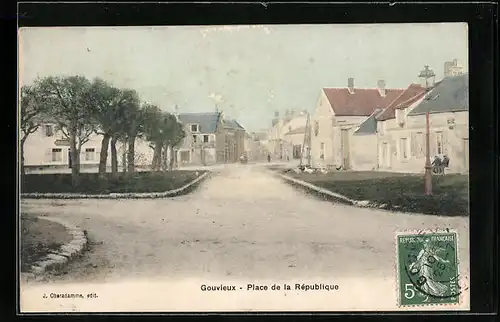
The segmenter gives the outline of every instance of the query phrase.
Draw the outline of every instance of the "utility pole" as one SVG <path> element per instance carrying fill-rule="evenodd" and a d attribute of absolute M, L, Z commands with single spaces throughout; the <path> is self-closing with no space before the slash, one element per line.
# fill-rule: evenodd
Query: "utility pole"
<path fill-rule="evenodd" d="M 430 114 L 428 110 L 426 113 L 426 153 L 425 162 L 424 187 L 425 195 L 432 195 L 432 165 L 430 159 Z M 424 100 L 426 100 L 429 89 L 428 79 L 435 77 L 434 72 L 430 69 L 428 65 L 425 65 L 423 70 L 420 72 L 419 77 L 425 79 L 425 93 Z"/>
<path fill-rule="evenodd" d="M 307 113 L 306 124 L 303 143 L 301 151 L 300 164 L 301 167 L 303 164 L 304 152 L 307 151 L 307 156 L 308 166 L 312 165 L 311 164 L 310 155 L 310 146 L 311 142 L 310 137 L 310 115 L 311 114 Z"/>

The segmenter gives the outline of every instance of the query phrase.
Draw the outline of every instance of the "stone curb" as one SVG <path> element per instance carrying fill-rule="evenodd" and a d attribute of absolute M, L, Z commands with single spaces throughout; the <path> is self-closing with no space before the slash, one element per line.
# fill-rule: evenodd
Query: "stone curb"
<path fill-rule="evenodd" d="M 189 183 L 177 189 L 172 190 L 164 192 L 148 193 L 121 193 L 99 194 L 89 194 L 67 193 L 22 193 L 20 198 L 33 199 L 144 199 L 161 198 L 175 196 L 181 193 L 200 181 L 206 177 L 211 173 L 207 171 Z"/>
<path fill-rule="evenodd" d="M 67 264 L 69 260 L 73 259 L 81 254 L 85 248 L 88 242 L 86 234 L 83 230 L 58 218 L 50 217 L 43 217 L 41 216 L 37 218 L 59 223 L 64 226 L 73 237 L 71 242 L 61 246 L 58 250 L 50 252 L 40 260 L 34 263 L 31 268 L 31 273 L 21 273 L 21 277 L 26 279 L 35 278 L 53 269 L 58 269 Z"/>
<path fill-rule="evenodd" d="M 384 208 L 387 206 L 384 204 L 379 204 L 364 200 L 365 201 L 351 199 L 345 196 L 317 186 L 302 180 L 296 179 L 289 176 L 283 174 L 279 174 L 282 178 L 286 180 L 302 186 L 324 195 L 334 198 L 344 203 L 355 206 L 365 208 L 369 207 L 372 208 Z"/>

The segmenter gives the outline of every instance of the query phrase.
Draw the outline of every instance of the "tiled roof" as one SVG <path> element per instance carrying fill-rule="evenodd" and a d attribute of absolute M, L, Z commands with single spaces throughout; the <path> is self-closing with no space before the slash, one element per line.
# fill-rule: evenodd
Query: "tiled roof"
<path fill-rule="evenodd" d="M 212 133 L 216 132 L 220 116 L 220 112 L 213 112 L 209 113 L 180 113 L 178 116 L 180 123 L 187 124 L 191 123 L 195 124 L 199 124 L 199 131 L 202 133 Z"/>
<path fill-rule="evenodd" d="M 413 99 L 415 97 L 421 95 L 425 92 L 425 88 L 418 84 L 412 84 L 406 89 L 386 107 L 383 113 L 379 114 L 376 120 L 383 121 L 395 118 L 395 109 L 403 107 L 402 105 Z"/>
<path fill-rule="evenodd" d="M 468 74 L 464 75 L 445 77 L 432 91 L 428 93 L 427 97 L 408 113 L 408 115 L 416 115 L 423 114 L 427 112 L 434 113 L 452 112 L 461 111 L 468 111 L 469 107 L 469 102 L 468 95 L 469 97 L 468 84 Z"/>
<path fill-rule="evenodd" d="M 293 129 L 292 130 L 287 132 L 285 135 L 302 134 L 306 132 L 306 126 L 301 126 L 303 127 L 300 127 Z"/>
<path fill-rule="evenodd" d="M 323 90 L 336 116 L 370 116 L 377 108 L 381 109 L 385 108 L 399 96 L 405 89 L 385 89 L 386 95 L 382 97 L 378 89 L 367 89 L 355 88 L 353 93 L 351 94 L 347 88 L 324 88 Z"/>

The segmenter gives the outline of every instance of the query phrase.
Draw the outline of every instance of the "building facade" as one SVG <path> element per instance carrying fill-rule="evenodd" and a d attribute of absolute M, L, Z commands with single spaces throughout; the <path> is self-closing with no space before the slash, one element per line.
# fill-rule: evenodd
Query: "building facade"
<path fill-rule="evenodd" d="M 186 135 L 180 145 L 173 150 L 166 150 L 164 156 L 169 160 L 175 152 L 178 165 L 208 165 L 216 163 L 236 162 L 244 151 L 245 130 L 236 120 L 225 120 L 222 112 L 214 113 L 186 113 L 177 115 L 179 121 L 183 124 Z M 55 124 L 45 122 L 39 126 L 37 131 L 29 135 L 24 145 L 24 162 L 26 169 L 35 168 L 69 168 L 71 164 L 69 141 L 61 131 L 57 131 Z M 82 168 L 96 168 L 99 163 L 101 149 L 102 135 L 92 133 L 86 143 L 82 145 L 80 156 L 80 163 Z M 141 138 L 137 138 L 135 144 L 135 158 L 134 162 L 137 168 L 149 169 L 151 167 L 154 151 L 148 142 Z M 117 142 L 118 166 L 122 167 L 126 162 L 126 147 Z M 111 167 L 111 148 L 108 147 L 107 167 Z"/>
<path fill-rule="evenodd" d="M 360 125 L 368 119 L 375 111 L 384 109 L 402 93 L 404 89 L 385 89 L 385 81 L 379 81 L 376 88 L 355 88 L 353 78 L 349 78 L 347 88 L 322 88 L 316 108 L 311 119 L 311 162 L 313 167 L 326 167 L 349 170 L 353 168 L 353 157 L 356 153 L 356 143 L 353 139 L 353 135 Z"/>
<path fill-rule="evenodd" d="M 223 112 L 214 112 L 212 113 L 188 113 L 178 114 L 179 121 L 183 124 L 186 135 L 183 141 L 176 150 L 179 165 L 209 165 L 217 163 L 226 163 L 237 162 L 245 150 L 245 129 L 235 120 L 229 119 L 225 119 Z"/>
<path fill-rule="evenodd" d="M 429 112 L 429 143 L 431 161 L 436 157 L 446 156 L 450 159 L 449 167 L 444 170 L 448 173 L 467 173 L 469 169 L 468 92 L 468 74 L 446 77 L 427 93 L 418 97 L 414 100 L 400 106 L 396 111 L 396 117 L 378 121 L 377 127 L 378 157 L 379 170 L 401 172 L 420 173 L 424 172 L 426 148 L 426 113 Z"/>
<path fill-rule="evenodd" d="M 24 144 L 24 164 L 27 170 L 34 168 L 69 168 L 71 165 L 71 152 L 69 139 L 64 136 L 63 132 L 57 129 L 56 124 L 48 122 L 39 125 L 38 130 L 29 135 Z M 89 136 L 88 141 L 82 145 L 80 153 L 80 165 L 82 168 L 91 167 L 98 167 L 101 149 L 102 136 L 94 133 Z M 107 165 L 111 167 L 111 157 L 108 158 Z M 111 149 L 109 146 L 107 156 L 111 156 Z M 119 144 L 116 149 L 120 149 Z"/>
<path fill-rule="evenodd" d="M 296 114 L 295 111 L 288 111 L 283 118 L 275 118 L 273 125 L 269 130 L 267 134 L 267 149 L 269 152 L 272 160 L 289 161 L 293 159 L 300 159 L 300 156 L 302 149 L 307 122 L 307 112 L 305 111 Z"/>

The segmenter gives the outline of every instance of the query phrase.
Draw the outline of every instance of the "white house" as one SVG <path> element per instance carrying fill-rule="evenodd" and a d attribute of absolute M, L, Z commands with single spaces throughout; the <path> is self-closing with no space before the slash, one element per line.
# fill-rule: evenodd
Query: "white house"
<path fill-rule="evenodd" d="M 213 113 L 186 113 L 178 115 L 178 119 L 184 126 L 186 136 L 176 151 L 177 155 L 177 160 L 180 165 L 195 164 L 211 164 L 219 162 L 236 162 L 244 150 L 244 135 L 245 131 L 237 121 L 229 119 L 224 119 L 222 112 Z M 25 167 L 28 169 L 33 168 L 44 168 L 49 167 L 70 168 L 70 154 L 69 140 L 64 137 L 62 132 L 56 130 L 55 124 L 45 122 L 39 126 L 37 131 L 28 136 L 24 146 Z M 101 149 L 102 135 L 92 133 L 88 141 L 82 146 L 80 158 L 81 168 L 96 168 L 99 163 Z M 135 144 L 135 158 L 134 163 L 138 169 L 143 168 L 147 169 L 151 166 L 154 152 L 149 142 L 137 137 Z M 125 163 L 125 158 L 126 147 L 117 142 L 118 166 L 122 168 Z M 111 148 L 109 145 L 107 165 L 111 167 Z M 170 154 L 168 150 L 166 157 L 170 160 Z"/>
<path fill-rule="evenodd" d="M 379 154 L 379 148 L 377 132 L 377 122 L 395 118 L 395 112 L 403 104 L 409 104 L 414 101 L 419 97 L 424 94 L 425 88 L 418 84 L 412 84 L 407 88 L 386 107 L 382 109 L 378 108 L 354 131 L 352 138 L 352 169 L 360 171 L 369 171 L 379 169 L 379 155 L 384 155 L 388 150 L 382 150 Z"/>
<path fill-rule="evenodd" d="M 268 131 L 267 140 L 268 144 L 267 148 L 270 153 L 272 158 L 278 160 L 286 160 L 299 159 L 303 143 L 306 124 L 307 122 L 307 112 L 302 112 L 297 114 L 293 111 L 288 111 L 283 118 L 276 117 L 273 121 L 273 126 Z"/>
<path fill-rule="evenodd" d="M 313 167 L 331 167 L 347 169 L 352 169 L 352 145 L 357 142 L 352 142 L 353 132 L 376 111 L 386 109 L 405 89 L 385 89 L 385 81 L 379 81 L 376 88 L 355 88 L 353 78 L 349 78 L 347 88 L 322 88 L 317 105 L 311 119 L 312 128 L 311 141 L 311 162 Z M 358 148 L 364 149 L 364 144 Z"/>
<path fill-rule="evenodd" d="M 436 156 L 447 155 L 450 160 L 449 167 L 445 171 L 449 173 L 467 173 L 469 168 L 468 93 L 468 74 L 446 77 L 426 94 L 418 95 L 396 107 L 394 117 L 390 117 L 379 120 L 377 126 L 377 136 L 379 155 L 378 161 L 380 170 L 420 173 L 424 171 L 425 159 L 426 113 L 429 112 L 430 134 L 430 154 L 431 160 Z"/>
<path fill-rule="evenodd" d="M 70 153 L 69 140 L 65 138 L 62 132 L 57 130 L 55 124 L 47 122 L 40 125 L 37 131 L 29 135 L 24 144 L 24 164 L 27 169 L 43 167 L 70 168 Z M 101 147 L 102 136 L 92 133 L 89 138 L 89 141 L 82 145 L 80 156 L 80 163 L 82 168 L 89 167 L 97 167 L 99 163 L 99 159 Z M 108 155 L 108 166 L 111 166 L 111 149 L 109 146 Z M 120 166 L 122 161 L 119 156 L 118 160 Z M 117 151 L 122 147 L 117 144 Z"/>

